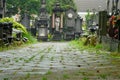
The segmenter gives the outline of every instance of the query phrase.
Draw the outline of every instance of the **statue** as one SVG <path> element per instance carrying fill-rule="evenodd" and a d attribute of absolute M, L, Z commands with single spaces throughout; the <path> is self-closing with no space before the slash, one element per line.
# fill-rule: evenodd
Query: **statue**
<path fill-rule="evenodd" d="M 55 19 L 55 23 L 56 31 L 59 31 L 60 23 L 60 17 L 56 17 Z"/>

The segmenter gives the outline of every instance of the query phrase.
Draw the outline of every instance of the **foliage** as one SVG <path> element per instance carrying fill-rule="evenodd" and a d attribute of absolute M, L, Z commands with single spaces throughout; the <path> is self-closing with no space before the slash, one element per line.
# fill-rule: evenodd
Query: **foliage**
<path fill-rule="evenodd" d="M 19 9 L 20 9 L 23 14 L 25 11 L 29 11 L 30 14 L 38 14 L 39 12 L 39 11 L 41 0 L 17 0 L 11 1 L 13 0 L 7 0 L 7 9 L 10 10 L 10 9 L 14 10 L 15 13 L 17 13 Z M 73 0 L 60 0 L 57 2 L 60 2 L 62 8 L 66 9 L 68 6 L 68 5 L 74 8 L 75 10 L 76 8 L 76 7 Z M 52 9 L 54 4 L 56 0 L 46 0 L 47 5 L 46 8 L 47 6 L 47 10 L 50 14 L 52 11 Z"/>
<path fill-rule="evenodd" d="M 42 80 L 47 80 L 47 78 L 45 77 L 43 77 Z"/>
<path fill-rule="evenodd" d="M 34 43 L 38 41 L 32 36 L 31 37 L 31 33 L 26 33 L 28 34 L 23 33 L 23 37 L 26 37 L 28 39 L 28 43 Z"/>
<path fill-rule="evenodd" d="M 104 49 L 104 45 L 97 43 L 96 46 L 91 46 L 90 44 L 88 45 L 84 45 L 85 41 L 86 43 L 87 38 L 85 37 L 83 37 L 77 40 L 72 41 L 70 45 L 73 45 L 81 50 L 85 50 L 91 52 L 95 52 L 97 54 L 103 54 L 107 55 L 109 57 L 120 59 L 120 54 L 117 52 L 107 52 L 108 50 L 107 51 L 105 47 Z M 106 54 L 106 53 L 107 53 L 108 54 Z"/>
<path fill-rule="evenodd" d="M 92 13 L 94 14 L 90 14 L 90 10 L 87 10 L 87 15 L 85 15 L 86 23 L 86 25 L 87 27 L 93 24 L 93 22 L 96 16 L 94 12 Z M 89 22 L 90 21 L 92 22 Z"/>
<path fill-rule="evenodd" d="M 50 41 L 53 37 L 53 35 L 52 34 L 48 34 L 48 38 Z"/>
<path fill-rule="evenodd" d="M 86 45 L 85 45 L 87 38 L 85 37 L 83 37 L 77 40 L 72 41 L 71 44 L 75 45 L 75 47 L 77 47 L 81 50 L 86 50 L 94 52 L 96 52 L 103 49 L 102 44 L 97 43 L 96 46 L 90 44 Z"/>
<path fill-rule="evenodd" d="M 91 11 L 87 10 L 87 15 L 85 15 L 86 21 L 89 20 L 90 20 L 91 16 L 90 12 Z"/>
<path fill-rule="evenodd" d="M 85 45 L 87 45 L 96 46 L 97 42 L 97 37 L 93 35 L 89 36 L 88 36 L 85 41 L 84 44 Z"/>
<path fill-rule="evenodd" d="M 116 52 L 112 52 L 111 51 L 110 56 L 114 58 L 119 58 L 120 60 L 120 53 Z"/>
<path fill-rule="evenodd" d="M 61 8 L 65 10 L 66 9 L 71 7 L 72 8 L 76 10 L 77 9 L 73 0 L 59 0 L 57 1 L 61 3 L 60 4 Z M 53 13 L 50 11 L 52 11 L 54 4 L 56 1 L 57 0 L 47 0 L 47 9 L 49 13 Z"/>
<path fill-rule="evenodd" d="M 13 0 L 15 1 L 11 0 L 7 0 L 7 9 L 10 10 L 12 8 L 16 14 L 18 11 L 18 9 L 20 9 L 22 13 L 26 11 L 29 11 L 30 14 L 34 14 L 38 13 L 40 4 L 40 0 Z"/>
<path fill-rule="evenodd" d="M 9 22 L 13 23 L 13 28 L 17 29 L 18 30 L 22 31 L 22 36 L 27 38 L 30 43 L 36 42 L 36 39 L 32 36 L 31 35 L 31 34 L 27 32 L 26 28 L 21 24 L 13 20 L 15 19 L 11 18 L 5 17 L 7 18 L 2 18 L 0 21 L 1 22 Z"/>
<path fill-rule="evenodd" d="M 0 21 L 1 22 L 9 22 L 13 23 L 13 28 L 18 29 L 16 30 L 20 30 L 24 33 L 27 34 L 27 31 L 25 27 L 21 24 L 13 20 L 15 19 L 11 18 L 5 17 L 7 18 L 2 18 Z"/>

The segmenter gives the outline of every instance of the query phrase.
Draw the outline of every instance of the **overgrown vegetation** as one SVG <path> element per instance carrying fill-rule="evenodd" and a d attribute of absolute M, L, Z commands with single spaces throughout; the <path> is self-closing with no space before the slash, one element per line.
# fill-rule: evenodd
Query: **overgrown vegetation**
<path fill-rule="evenodd" d="M 25 27 L 21 24 L 13 20 L 15 19 L 11 18 L 5 17 L 7 18 L 4 18 L 0 19 L 0 22 L 3 23 L 9 23 L 7 22 L 13 23 L 13 29 L 19 30 L 22 34 L 21 40 L 17 41 L 13 41 L 12 44 L 11 44 L 8 46 L 4 46 L 0 47 L 0 51 L 5 50 L 11 49 L 15 47 L 17 47 L 23 44 L 24 44 L 24 43 L 23 39 L 26 38 L 27 39 L 25 43 L 34 43 L 38 41 L 28 32 L 27 31 Z M 15 34 L 12 34 L 13 37 L 16 37 Z"/>
<path fill-rule="evenodd" d="M 15 19 L 7 17 L 5 18 L 0 19 L 0 22 L 9 22 L 13 23 L 13 28 L 18 29 L 16 30 L 20 30 L 24 33 L 27 34 L 28 33 L 25 27 L 21 24 L 13 20 Z"/>
<path fill-rule="evenodd" d="M 73 44 L 81 50 L 87 50 L 91 51 L 100 50 L 102 49 L 102 45 L 96 42 L 95 40 L 95 44 L 93 41 L 92 43 L 92 39 L 90 43 L 88 40 L 89 39 L 85 37 L 81 37 L 83 38 L 80 38 L 77 40 L 72 41 L 71 44 Z"/>
<path fill-rule="evenodd" d="M 13 28 L 14 28 L 21 31 L 22 33 L 22 37 L 26 37 L 30 43 L 36 42 L 36 39 L 28 32 L 27 31 L 25 27 L 21 24 L 13 20 L 15 19 L 7 17 L 5 18 L 0 19 L 0 22 L 9 22 L 13 23 Z"/>
<path fill-rule="evenodd" d="M 117 52 L 108 52 L 108 49 L 103 47 L 105 46 L 97 42 L 97 38 L 96 41 L 92 40 L 92 42 L 89 42 L 88 39 L 89 38 L 83 37 L 78 39 L 77 40 L 73 40 L 70 45 L 73 45 L 78 48 L 82 51 L 83 50 L 84 52 L 84 50 L 98 54 L 103 54 L 104 56 L 104 54 L 110 57 L 115 58 L 120 58 L 120 54 Z M 90 41 L 90 37 L 89 39 Z M 92 38 L 93 38 L 93 37 L 92 36 Z M 87 43 L 87 44 L 86 45 L 86 43 Z M 107 54 L 108 53 L 110 54 Z"/>

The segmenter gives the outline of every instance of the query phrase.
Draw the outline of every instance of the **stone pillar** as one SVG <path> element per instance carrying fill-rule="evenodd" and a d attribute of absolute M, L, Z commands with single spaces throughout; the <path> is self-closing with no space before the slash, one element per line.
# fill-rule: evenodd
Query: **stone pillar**
<path fill-rule="evenodd" d="M 52 28 L 55 28 L 55 13 L 53 13 L 52 18 Z"/>
<path fill-rule="evenodd" d="M 61 19 L 60 17 L 61 21 L 60 19 L 61 24 L 60 22 L 60 28 L 63 28 L 63 13 L 61 13 Z"/>

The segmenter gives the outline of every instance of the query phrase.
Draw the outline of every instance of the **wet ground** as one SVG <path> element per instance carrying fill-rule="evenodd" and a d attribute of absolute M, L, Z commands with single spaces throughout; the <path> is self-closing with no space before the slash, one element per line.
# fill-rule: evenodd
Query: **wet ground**
<path fill-rule="evenodd" d="M 99 54 L 88 52 L 84 50 L 81 51 L 75 47 L 71 45 L 69 45 L 69 42 L 46 42 L 44 43 L 40 43 L 29 46 L 24 48 L 13 50 L 6 51 L 4 52 L 0 52 L 0 80 L 120 80 L 120 59 L 115 59 L 102 54 Z"/>

